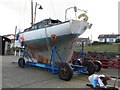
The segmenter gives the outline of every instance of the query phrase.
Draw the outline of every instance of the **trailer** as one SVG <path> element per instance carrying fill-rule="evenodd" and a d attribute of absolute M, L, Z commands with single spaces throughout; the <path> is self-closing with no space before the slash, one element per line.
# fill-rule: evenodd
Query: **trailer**
<path fill-rule="evenodd" d="M 90 75 L 94 73 L 95 71 L 95 67 L 94 63 L 90 61 L 84 62 L 84 49 L 83 47 L 81 51 L 82 55 L 82 62 L 79 66 L 77 63 L 77 60 L 74 64 L 70 62 L 68 63 L 64 62 L 61 58 L 61 57 L 58 52 L 58 49 L 56 47 L 52 47 L 51 54 L 51 58 L 50 63 L 47 63 L 35 62 L 36 61 L 32 59 L 34 58 L 29 54 L 29 51 L 24 48 L 22 53 L 23 53 L 21 58 L 18 59 L 18 63 L 17 61 L 19 67 L 21 68 L 25 68 L 26 66 L 31 67 L 31 66 L 36 67 L 40 67 L 44 69 L 46 69 L 52 73 L 54 75 L 58 75 L 60 79 L 67 81 L 71 80 L 71 79 L 74 73 L 75 74 L 81 74 Z M 55 61 L 54 59 L 55 55 L 59 58 L 60 62 L 61 63 L 57 64 L 53 61 Z M 11 63 L 15 63 L 17 62 L 13 62 Z"/>
<path fill-rule="evenodd" d="M 92 52 L 88 52 L 84 54 L 84 61 L 87 62 L 85 61 L 90 61 L 94 62 L 97 66 L 98 67 L 97 71 L 100 71 L 102 67 L 103 68 L 110 68 L 108 67 L 113 68 L 120 68 L 120 55 L 118 54 L 114 54 L 113 56 L 109 56 L 110 55 L 113 53 L 108 53 L 108 56 L 107 54 L 106 52 L 103 53 Z M 79 52 L 74 52 L 71 61 L 72 59 L 72 61 L 77 59 L 79 55 Z M 112 58 L 107 58 L 110 57 Z M 105 55 L 103 54 L 105 53 Z"/>
<path fill-rule="evenodd" d="M 120 68 L 120 59 L 112 59 L 98 58 L 91 58 L 93 59 L 89 59 L 89 61 L 94 61 L 92 62 L 99 61 L 101 63 L 101 67 L 104 68 L 110 68 L 108 67 L 113 68 Z M 84 60 L 87 61 L 88 61 L 88 59 Z"/>
<path fill-rule="evenodd" d="M 87 66 L 91 67 L 91 68 L 89 68 L 91 70 L 89 70 L 91 73 L 92 74 L 95 72 L 99 72 L 101 69 L 102 65 L 101 61 L 100 61 L 96 59 L 90 58 L 92 59 L 86 59 L 84 51 L 84 42 L 82 42 L 82 48 L 80 52 L 73 52 L 72 59 L 71 57 L 71 62 L 74 64 L 76 64 L 80 66 L 80 65 L 84 65 L 84 62 L 86 67 L 89 67 Z M 93 63 L 94 68 L 93 66 L 94 69 L 93 70 L 92 67 L 90 66 L 89 65 L 88 63 Z M 87 65 L 86 64 L 87 63 Z"/>
<path fill-rule="evenodd" d="M 107 59 L 100 59 L 96 58 L 93 58 L 89 59 L 85 59 L 85 61 L 90 61 L 95 62 L 93 63 L 99 62 L 99 64 L 97 63 L 99 67 L 98 71 L 100 71 L 102 67 L 103 68 L 108 68 L 109 66 L 109 60 Z"/>

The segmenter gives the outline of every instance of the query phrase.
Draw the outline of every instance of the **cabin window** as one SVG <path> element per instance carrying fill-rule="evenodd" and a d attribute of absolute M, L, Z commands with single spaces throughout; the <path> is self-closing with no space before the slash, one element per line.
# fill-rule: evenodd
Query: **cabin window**
<path fill-rule="evenodd" d="M 34 30 L 34 26 L 33 25 L 31 29 Z"/>
<path fill-rule="evenodd" d="M 56 20 L 51 20 L 51 23 L 58 23 L 58 21 Z"/>
<path fill-rule="evenodd" d="M 33 25 L 35 26 L 31 26 L 33 27 L 30 29 L 35 30 L 37 29 L 37 25 Z"/>
<path fill-rule="evenodd" d="M 34 29 L 37 29 L 37 25 L 36 26 L 35 24 Z"/>
<path fill-rule="evenodd" d="M 44 22 L 40 24 L 40 27 L 43 28 L 45 27 L 46 23 Z"/>
<path fill-rule="evenodd" d="M 41 26 L 40 24 L 38 27 L 39 29 L 43 27 Z"/>

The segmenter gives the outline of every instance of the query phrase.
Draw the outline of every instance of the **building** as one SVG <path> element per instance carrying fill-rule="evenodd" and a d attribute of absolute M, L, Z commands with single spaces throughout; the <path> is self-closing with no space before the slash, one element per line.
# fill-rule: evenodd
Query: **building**
<path fill-rule="evenodd" d="M 15 35 L 13 34 L 10 34 L 6 35 L 2 35 L 5 37 L 11 40 L 11 44 L 10 47 L 12 48 L 14 45 L 14 40 L 15 42 L 14 38 L 15 40 Z"/>
<path fill-rule="evenodd" d="M 3 36 L 0 36 L 0 51 L 3 51 L 1 52 L 0 53 L 0 55 L 8 55 L 10 50 L 10 48 L 11 40 Z"/>
<path fill-rule="evenodd" d="M 7 35 L 2 35 L 5 37 L 11 40 L 11 46 L 10 44 L 11 49 L 13 47 L 20 47 L 21 49 L 21 45 L 20 42 L 15 40 L 15 35 L 13 34 L 9 34 Z"/>
<path fill-rule="evenodd" d="M 99 42 L 108 42 L 112 43 L 116 42 L 116 39 L 120 38 L 120 34 L 102 34 L 98 36 Z"/>
<path fill-rule="evenodd" d="M 3 36 L 11 40 L 10 47 L 11 48 L 15 47 L 13 48 L 15 48 L 14 53 L 15 56 L 18 55 L 20 56 L 21 54 L 21 48 L 20 50 L 21 46 L 20 42 L 15 40 L 15 35 L 13 34 L 7 34 L 9 35 L 5 35 Z M 11 54 L 13 54 L 12 52 Z"/>
<path fill-rule="evenodd" d="M 84 45 L 87 46 L 91 44 L 91 42 L 89 38 L 90 37 L 86 38 L 77 38 L 76 42 L 76 46 L 81 46 L 82 45 L 82 41 L 84 41 Z"/>

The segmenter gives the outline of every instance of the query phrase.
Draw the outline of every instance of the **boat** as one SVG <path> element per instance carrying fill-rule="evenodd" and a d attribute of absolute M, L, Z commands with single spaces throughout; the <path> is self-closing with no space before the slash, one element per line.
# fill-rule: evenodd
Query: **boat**
<path fill-rule="evenodd" d="M 77 17 L 80 19 L 73 20 L 75 19 L 67 20 L 66 20 L 63 22 L 57 19 L 58 20 L 50 19 L 52 18 L 42 20 L 42 21 L 32 24 L 32 26 L 26 29 L 22 32 L 17 34 L 17 40 L 15 41 L 19 41 L 21 43 L 25 42 L 24 43 L 24 48 L 28 50 L 38 63 L 39 62 L 46 63 L 43 61 L 47 61 L 45 62 L 49 63 L 51 58 L 51 53 L 52 47 L 54 47 L 56 48 L 58 52 L 60 57 L 61 57 L 62 61 L 67 63 L 70 62 L 74 49 L 75 45 L 74 46 L 76 38 L 85 32 L 86 30 L 91 28 L 92 24 L 88 23 L 88 17 L 85 12 L 83 13 L 82 13 Z M 59 60 L 57 55 L 54 56 L 55 62 L 56 63 L 60 63 L 61 61 Z M 76 14 L 76 10 L 79 10 L 75 7 L 72 7 Z M 67 8 L 66 11 L 68 10 Z"/>

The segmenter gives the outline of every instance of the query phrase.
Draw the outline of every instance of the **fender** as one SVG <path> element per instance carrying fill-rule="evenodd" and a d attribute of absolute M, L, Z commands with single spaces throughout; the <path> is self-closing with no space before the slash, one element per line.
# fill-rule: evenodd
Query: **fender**
<path fill-rule="evenodd" d="M 79 20 L 81 17 L 85 17 L 84 20 L 85 21 L 87 22 L 88 20 L 88 16 L 84 13 L 83 13 L 78 16 Z"/>

